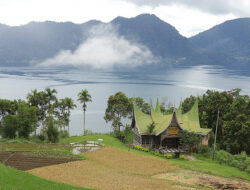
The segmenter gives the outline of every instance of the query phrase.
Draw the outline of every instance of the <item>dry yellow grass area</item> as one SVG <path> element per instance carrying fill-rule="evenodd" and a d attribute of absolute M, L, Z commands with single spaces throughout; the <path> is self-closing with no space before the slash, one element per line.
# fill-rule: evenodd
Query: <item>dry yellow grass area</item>
<path fill-rule="evenodd" d="M 114 169 L 119 170 L 126 172 L 144 175 L 153 175 L 161 173 L 164 173 L 176 170 L 177 168 L 178 167 L 171 165 L 168 161 L 157 158 L 140 155 L 129 151 L 123 151 L 115 148 L 107 147 L 106 147 L 95 151 L 85 153 L 84 155 L 85 155 L 92 160 L 96 162 Z"/>
<path fill-rule="evenodd" d="M 172 187 L 170 182 L 166 180 L 158 179 L 151 178 L 150 176 L 142 176 L 125 173 L 112 169 L 88 160 L 84 161 L 77 161 L 64 164 L 57 165 L 40 168 L 30 170 L 30 173 L 47 179 L 55 181 L 88 188 L 107 190 L 124 190 L 155 189 L 164 190 L 179 189 L 176 187 Z"/>
<path fill-rule="evenodd" d="M 182 169 L 172 172 L 159 174 L 151 177 L 162 179 L 166 179 L 184 183 L 192 185 L 194 184 L 199 185 L 206 186 L 217 189 L 232 189 L 245 190 L 250 189 L 250 184 L 242 181 L 238 181 L 217 176 L 214 176 L 194 171 L 193 171 Z"/>
<path fill-rule="evenodd" d="M 78 161 L 57 165 L 33 169 L 29 171 L 31 173 L 40 177 L 55 181 L 88 188 L 107 190 L 142 190 L 156 189 L 160 190 L 185 189 L 193 189 L 183 185 L 177 184 L 165 179 L 158 179 L 151 176 L 161 173 L 165 173 L 171 171 L 175 171 L 177 168 L 166 161 L 152 157 L 148 157 L 136 154 L 135 153 L 107 147 L 92 152 L 84 153 L 91 160 Z"/>

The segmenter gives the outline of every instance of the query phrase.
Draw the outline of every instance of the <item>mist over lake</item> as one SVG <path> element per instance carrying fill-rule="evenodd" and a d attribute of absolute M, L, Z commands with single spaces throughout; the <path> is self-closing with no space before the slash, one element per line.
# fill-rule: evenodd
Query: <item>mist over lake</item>
<path fill-rule="evenodd" d="M 93 102 L 87 103 L 86 122 L 86 128 L 94 132 L 104 133 L 111 131 L 110 124 L 105 123 L 103 119 L 107 103 L 107 100 L 109 96 L 119 91 L 125 92 L 128 97 L 133 97 L 142 96 L 147 103 L 152 99 L 154 103 L 157 97 L 161 100 L 166 99 L 174 105 L 178 106 L 180 101 L 191 95 L 200 95 L 206 92 L 207 88 L 221 91 L 226 90 L 230 90 L 234 88 L 242 88 L 242 94 L 246 94 L 250 95 L 250 76 L 246 73 L 238 72 L 224 69 L 220 67 L 203 66 L 176 68 L 154 73 L 124 72 L 85 71 L 80 69 L 44 68 L 26 68 L 0 67 L 0 98 L 5 99 L 25 99 L 28 93 L 34 89 L 43 90 L 47 87 L 54 88 L 58 91 L 57 98 L 71 97 L 77 105 L 76 109 L 72 111 L 70 126 L 70 135 L 78 135 L 82 134 L 83 113 L 81 105 L 77 101 L 77 94 L 83 89 L 87 89 L 91 95 Z"/>

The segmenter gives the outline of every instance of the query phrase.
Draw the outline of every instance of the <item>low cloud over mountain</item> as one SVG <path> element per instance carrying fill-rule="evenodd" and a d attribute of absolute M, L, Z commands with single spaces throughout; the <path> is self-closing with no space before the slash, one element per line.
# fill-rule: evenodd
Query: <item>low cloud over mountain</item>
<path fill-rule="evenodd" d="M 62 50 L 56 55 L 52 57 L 42 61 L 39 65 L 48 66 L 63 66 L 68 65 L 77 66 L 88 66 L 99 69 L 107 68 L 111 68 L 115 66 L 119 66 L 134 67 L 139 66 L 145 64 L 151 64 L 156 62 L 157 60 L 152 53 L 147 47 L 142 44 L 136 43 L 128 40 L 123 37 L 118 35 L 117 28 L 110 24 L 107 25 L 103 24 L 99 24 L 89 29 L 86 39 L 74 50 Z"/>

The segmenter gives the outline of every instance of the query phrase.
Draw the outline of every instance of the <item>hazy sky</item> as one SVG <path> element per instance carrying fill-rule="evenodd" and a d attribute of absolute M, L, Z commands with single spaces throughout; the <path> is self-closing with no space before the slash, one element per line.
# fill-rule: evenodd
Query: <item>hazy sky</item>
<path fill-rule="evenodd" d="M 152 13 L 160 18 L 176 27 L 177 30 L 183 35 L 188 37 L 207 29 L 226 20 L 242 17 L 250 17 L 250 0 L 0 0 L 0 23 L 11 25 L 18 25 L 25 24 L 31 21 L 43 21 L 47 20 L 60 21 L 71 21 L 75 23 L 82 23 L 92 19 L 102 20 L 100 21 L 108 22 L 118 16 L 133 17 L 142 13 Z"/>

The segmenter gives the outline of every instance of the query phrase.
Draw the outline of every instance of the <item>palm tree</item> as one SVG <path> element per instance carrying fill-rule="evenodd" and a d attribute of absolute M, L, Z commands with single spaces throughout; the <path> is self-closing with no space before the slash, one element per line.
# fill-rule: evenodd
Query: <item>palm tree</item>
<path fill-rule="evenodd" d="M 78 93 L 78 102 L 79 100 L 81 104 L 83 104 L 84 119 L 83 126 L 83 135 L 85 135 L 85 113 L 87 105 L 85 104 L 88 102 L 92 102 L 91 96 L 85 88 L 83 91 L 82 89 L 82 91 Z"/>
<path fill-rule="evenodd" d="M 73 99 L 67 97 L 63 99 L 63 104 L 64 102 L 65 107 L 67 110 L 67 114 L 66 123 L 68 127 L 68 132 L 69 134 L 69 129 L 70 115 L 70 110 L 72 110 L 76 107 L 77 107 L 74 103 Z"/>
<path fill-rule="evenodd" d="M 46 96 L 46 100 L 48 104 L 49 108 L 48 107 L 49 115 L 50 115 L 53 110 L 52 108 L 52 104 L 53 100 L 55 103 L 57 100 L 57 98 L 55 94 L 57 94 L 57 91 L 54 89 L 51 90 L 50 88 L 46 88 L 45 91 Z"/>

